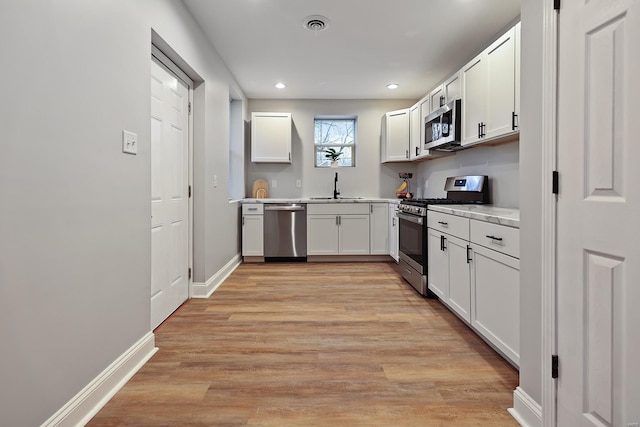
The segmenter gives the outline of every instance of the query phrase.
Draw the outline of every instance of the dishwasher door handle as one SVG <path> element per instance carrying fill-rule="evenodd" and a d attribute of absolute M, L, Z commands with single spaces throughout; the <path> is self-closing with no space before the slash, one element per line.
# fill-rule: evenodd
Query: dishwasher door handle
<path fill-rule="evenodd" d="M 305 211 L 305 207 L 303 206 L 265 206 L 264 209 L 266 211 L 291 211 L 293 212 L 298 211 Z"/>

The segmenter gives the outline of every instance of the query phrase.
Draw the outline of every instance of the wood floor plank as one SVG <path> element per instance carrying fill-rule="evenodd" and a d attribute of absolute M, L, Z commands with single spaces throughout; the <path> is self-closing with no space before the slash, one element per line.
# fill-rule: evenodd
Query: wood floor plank
<path fill-rule="evenodd" d="M 505 410 L 512 405 L 513 391 L 518 383 L 518 372 L 437 301 L 423 299 L 398 275 L 390 263 L 270 263 L 266 264 L 242 264 L 210 298 L 189 300 L 155 331 L 158 352 L 111 400 L 90 422 L 92 426 L 518 426 Z"/>

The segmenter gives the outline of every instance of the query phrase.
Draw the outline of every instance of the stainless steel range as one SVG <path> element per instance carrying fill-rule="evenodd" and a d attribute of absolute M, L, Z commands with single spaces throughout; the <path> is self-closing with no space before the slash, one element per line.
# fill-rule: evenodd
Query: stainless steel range
<path fill-rule="evenodd" d="M 397 215 L 399 219 L 399 256 L 400 260 L 398 266 L 400 274 L 422 295 L 431 298 L 437 298 L 427 287 L 428 263 L 428 243 L 427 218 L 428 204 L 484 204 L 489 203 L 489 181 L 487 176 L 459 176 L 447 178 L 444 188 L 447 193 L 447 198 L 407 199 L 400 202 Z"/>

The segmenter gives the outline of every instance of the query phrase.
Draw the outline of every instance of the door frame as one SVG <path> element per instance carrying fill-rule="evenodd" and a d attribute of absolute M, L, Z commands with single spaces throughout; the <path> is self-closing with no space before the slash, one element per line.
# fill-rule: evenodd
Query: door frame
<path fill-rule="evenodd" d="M 552 377 L 552 355 L 557 354 L 557 321 L 556 312 L 557 306 L 556 295 L 557 281 L 556 283 L 557 195 L 553 193 L 553 172 L 557 170 L 557 132 L 558 66 L 559 42 L 558 38 L 559 12 L 551 1 L 544 1 L 543 6 L 542 61 L 542 151 L 542 236 L 541 276 L 542 280 L 542 347 L 541 351 L 542 363 L 542 404 L 543 426 L 556 427 L 557 393 L 557 382 Z"/>
<path fill-rule="evenodd" d="M 188 101 L 190 109 L 188 115 L 188 153 L 187 157 L 188 177 L 188 185 L 191 190 L 188 199 L 188 212 L 187 216 L 188 224 L 188 267 L 191 272 L 187 282 L 188 288 L 188 299 L 192 299 L 193 278 L 194 274 L 193 265 L 193 201 L 194 197 L 193 184 L 193 151 L 194 139 L 193 106 L 194 104 L 193 99 L 194 81 L 165 54 L 156 45 L 152 43 L 151 48 L 151 59 L 156 61 L 177 78 L 187 85 L 188 91 Z M 149 200 L 152 194 L 149 194 Z"/>

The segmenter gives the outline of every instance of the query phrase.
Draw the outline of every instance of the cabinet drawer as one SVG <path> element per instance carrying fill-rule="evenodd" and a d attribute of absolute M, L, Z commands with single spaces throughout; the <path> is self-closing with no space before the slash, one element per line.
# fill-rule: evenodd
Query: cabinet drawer
<path fill-rule="evenodd" d="M 370 207 L 369 203 L 309 203 L 307 206 L 307 214 L 330 214 L 337 215 L 360 214 L 370 214 Z"/>
<path fill-rule="evenodd" d="M 263 213 L 263 209 L 264 205 L 261 203 L 257 204 L 243 204 L 242 207 L 242 214 L 245 215 L 262 215 Z"/>
<path fill-rule="evenodd" d="M 514 257 L 519 258 L 519 229 L 472 219 L 470 225 L 471 242 L 476 243 L 483 246 Z"/>
<path fill-rule="evenodd" d="M 429 211 L 427 217 L 427 227 L 446 233 L 450 234 L 465 240 L 469 240 L 469 219 L 467 218 L 442 213 L 433 211 Z"/>

